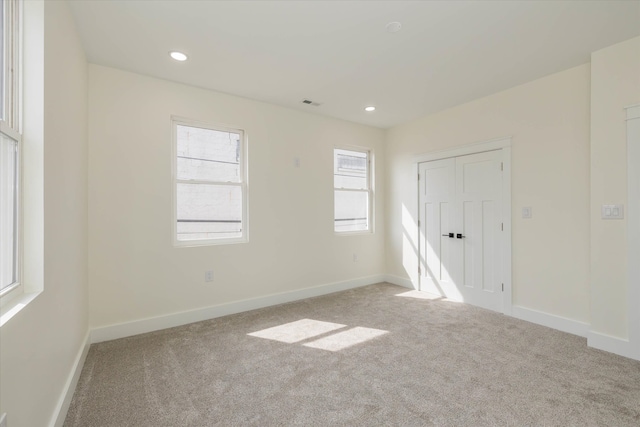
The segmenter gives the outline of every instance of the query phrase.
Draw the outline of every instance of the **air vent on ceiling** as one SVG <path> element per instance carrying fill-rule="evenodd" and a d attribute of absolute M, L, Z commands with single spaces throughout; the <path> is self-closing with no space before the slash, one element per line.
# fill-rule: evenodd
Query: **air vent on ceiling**
<path fill-rule="evenodd" d="M 321 105 L 321 103 L 315 102 L 311 100 L 307 99 L 305 99 L 301 101 L 303 104 L 314 106 L 317 107 Z"/>

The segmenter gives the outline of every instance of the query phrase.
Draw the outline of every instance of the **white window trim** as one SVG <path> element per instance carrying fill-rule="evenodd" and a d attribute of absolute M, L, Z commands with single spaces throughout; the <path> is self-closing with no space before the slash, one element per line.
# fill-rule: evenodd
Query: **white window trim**
<path fill-rule="evenodd" d="M 374 152 L 372 148 L 366 147 L 347 145 L 336 145 L 332 148 L 334 154 L 336 149 L 343 150 L 367 153 L 368 190 L 361 190 L 335 187 L 335 179 L 333 175 L 335 174 L 335 156 L 332 156 L 332 178 L 334 183 L 333 190 L 333 202 L 334 200 L 332 227 L 336 236 L 371 235 L 375 233 L 375 223 L 374 210 L 375 203 L 374 194 L 375 196 L 374 186 L 375 180 L 374 176 L 375 171 Z M 345 191 L 364 192 L 368 193 L 368 229 L 359 231 L 335 231 L 335 191 Z"/>
<path fill-rule="evenodd" d="M 247 171 L 248 159 L 248 140 L 246 131 L 238 127 L 231 126 L 199 121 L 176 116 L 171 116 L 171 131 L 172 135 L 171 142 L 172 187 L 172 241 L 174 247 L 191 247 L 221 245 L 244 243 L 248 242 L 248 175 Z M 177 185 L 181 183 L 194 184 L 208 184 L 237 186 L 241 188 L 242 194 L 242 236 L 235 238 L 206 239 L 185 241 L 177 239 Z M 237 133 L 241 134 L 240 151 L 240 174 L 241 182 L 236 183 L 232 182 L 227 182 L 192 180 L 182 180 L 177 178 L 177 125 L 207 129 L 226 132 Z"/>
<path fill-rule="evenodd" d="M 4 89 L 5 95 L 3 108 L 7 120 L 0 119 L 0 132 L 4 134 L 17 142 L 16 219 L 16 238 L 15 256 L 16 282 L 0 290 L 0 307 L 5 308 L 24 295 L 23 275 L 23 237 L 22 228 L 23 218 L 22 177 L 23 173 L 21 120 L 22 116 L 21 111 L 22 105 L 21 86 L 22 53 L 21 49 L 23 36 L 22 27 L 23 5 L 21 1 L 16 0 L 3 2 L 6 8 L 3 12 L 4 16 L 11 15 L 10 31 L 11 35 L 4 39 L 5 45 L 3 49 L 5 56 L 3 60 L 4 72 L 6 77 L 0 84 L 9 83 Z M 0 326 L 6 322 L 11 316 L 7 317 L 3 310 L 0 319 Z"/>
<path fill-rule="evenodd" d="M 15 249 L 15 257 L 16 281 L 12 284 L 0 290 L 0 307 L 5 307 L 8 303 L 12 302 L 24 294 L 23 277 L 23 253 L 22 249 L 23 245 L 22 232 L 22 168 L 22 139 L 20 134 L 16 137 L 12 137 L 13 129 L 11 129 L 12 133 L 7 132 L 2 128 L 6 124 L 0 120 L 0 131 L 6 135 L 11 137 L 17 141 L 17 158 L 16 207 L 15 212 L 16 216 Z"/>

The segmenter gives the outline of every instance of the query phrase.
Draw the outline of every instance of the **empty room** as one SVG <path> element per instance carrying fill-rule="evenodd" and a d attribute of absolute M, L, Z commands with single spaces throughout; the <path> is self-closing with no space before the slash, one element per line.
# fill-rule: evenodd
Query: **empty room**
<path fill-rule="evenodd" d="M 0 59 L 0 427 L 317 426 L 640 426 L 640 1 L 352 1 L 2 0 Z"/>

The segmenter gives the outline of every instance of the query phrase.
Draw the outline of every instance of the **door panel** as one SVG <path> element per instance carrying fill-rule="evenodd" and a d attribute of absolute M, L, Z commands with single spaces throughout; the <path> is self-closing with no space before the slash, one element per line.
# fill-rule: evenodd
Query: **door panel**
<path fill-rule="evenodd" d="M 440 252 L 440 241 L 431 241 L 429 245 L 423 246 L 426 250 L 426 262 L 431 268 L 431 275 L 438 280 L 442 279 L 440 260 L 441 259 Z M 426 233 L 430 236 L 439 230 L 439 219 L 441 216 L 440 204 L 436 205 L 430 202 L 425 204 L 425 216 L 420 223 L 426 225 Z"/>
<path fill-rule="evenodd" d="M 500 150 L 422 163 L 419 167 L 421 179 L 419 186 L 420 226 L 420 253 L 427 255 L 421 261 L 420 289 L 425 291 L 437 293 L 451 299 L 463 301 L 497 311 L 502 311 L 501 256 L 501 234 L 502 190 L 501 154 Z M 456 238 L 448 238 L 448 233 L 454 233 Z M 465 237 L 457 239 L 458 233 Z"/>
<path fill-rule="evenodd" d="M 482 265 L 483 273 L 482 289 L 489 292 L 493 292 L 497 291 L 496 262 L 496 255 L 499 249 L 496 245 L 498 226 L 493 220 L 496 216 L 495 201 L 482 201 L 482 233 L 483 249 L 482 247 L 483 261 Z"/>
<path fill-rule="evenodd" d="M 465 287 L 474 288 L 482 280 L 478 275 L 479 269 L 475 268 L 478 260 L 482 257 L 481 248 L 474 244 L 474 239 L 468 237 L 477 235 L 477 227 L 475 223 L 478 215 L 473 212 L 477 207 L 473 202 L 467 201 L 462 202 L 462 227 L 465 237 L 461 243 L 463 246 L 463 282 Z"/>

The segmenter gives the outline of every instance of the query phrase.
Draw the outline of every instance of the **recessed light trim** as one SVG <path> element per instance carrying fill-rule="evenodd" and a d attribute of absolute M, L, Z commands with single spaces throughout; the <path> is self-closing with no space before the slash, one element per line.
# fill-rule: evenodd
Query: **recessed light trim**
<path fill-rule="evenodd" d="M 181 52 L 177 51 L 170 51 L 169 53 L 170 57 L 177 61 L 178 61 L 182 62 L 187 60 L 188 58 L 189 57 L 185 54 Z"/>
<path fill-rule="evenodd" d="M 364 108 L 366 112 L 372 112 L 376 110 L 376 107 L 374 106 L 368 106 Z"/>

